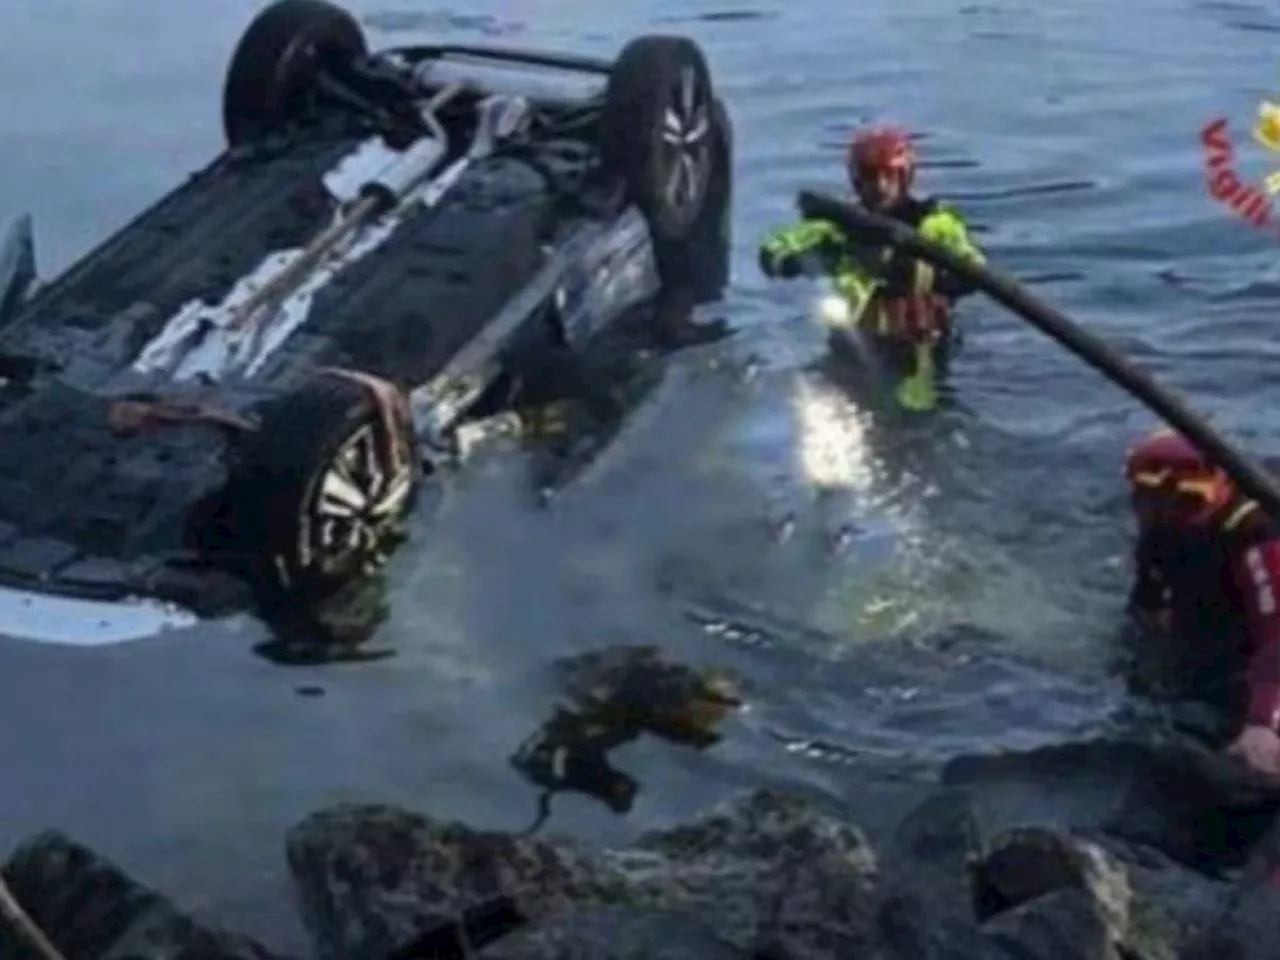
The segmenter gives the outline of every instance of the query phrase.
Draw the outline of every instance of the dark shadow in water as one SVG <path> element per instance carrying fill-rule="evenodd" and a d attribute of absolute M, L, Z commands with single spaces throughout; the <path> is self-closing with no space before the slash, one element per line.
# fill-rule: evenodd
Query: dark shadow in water
<path fill-rule="evenodd" d="M 1272 33 L 1280 33 L 1280 25 L 1257 21 L 1225 21 L 1222 26 L 1243 32 Z"/>
<path fill-rule="evenodd" d="M 312 666 L 345 663 L 366 663 L 394 656 L 394 651 L 387 649 L 371 649 L 367 645 L 389 616 L 386 577 L 380 573 L 353 581 L 331 596 L 314 605 L 284 605 L 268 608 L 264 619 L 272 635 L 254 647 L 254 654 L 269 662 L 281 666 Z"/>
<path fill-rule="evenodd" d="M 777 11 L 737 10 L 711 11 L 686 15 L 657 17 L 655 23 L 673 24 L 705 22 L 710 23 L 734 23 L 775 20 L 781 16 Z"/>

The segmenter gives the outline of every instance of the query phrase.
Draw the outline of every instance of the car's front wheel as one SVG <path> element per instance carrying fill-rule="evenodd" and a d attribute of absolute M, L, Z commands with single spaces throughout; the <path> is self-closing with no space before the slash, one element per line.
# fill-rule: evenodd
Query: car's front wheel
<path fill-rule="evenodd" d="M 384 380 L 352 371 L 329 370 L 298 390 L 259 407 L 259 427 L 240 454 L 236 473 L 242 533 L 253 543 L 274 586 L 293 597 L 320 599 L 378 568 L 403 537 L 422 477 L 408 403 L 403 391 Z"/>

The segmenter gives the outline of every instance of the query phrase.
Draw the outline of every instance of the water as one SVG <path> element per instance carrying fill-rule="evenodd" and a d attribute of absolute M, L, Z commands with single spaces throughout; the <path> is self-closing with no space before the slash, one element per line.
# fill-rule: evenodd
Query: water
<path fill-rule="evenodd" d="M 1114 688 L 1105 677 L 1127 536 L 1118 466 L 1125 444 L 1149 418 L 1056 347 L 984 302 L 965 306 L 969 340 L 954 375 L 962 407 L 910 431 L 875 421 L 809 368 L 822 352 L 822 336 L 805 317 L 812 288 L 766 283 L 755 270 L 754 239 L 791 215 L 798 186 L 839 187 L 843 144 L 854 124 L 891 118 L 923 132 L 924 186 L 960 201 L 994 262 L 1019 277 L 1058 277 L 1037 291 L 1115 342 L 1263 452 L 1275 451 L 1272 298 L 1279 279 L 1272 240 L 1233 221 L 1204 195 L 1197 131 L 1224 113 L 1242 144 L 1255 107 L 1275 77 L 1277 16 L 1260 5 L 1154 0 L 1059 5 L 908 0 L 831 8 L 829 4 L 618 0 L 606 8 L 570 0 L 487 1 L 459 9 L 364 7 L 375 44 L 440 36 L 611 52 L 638 31 L 685 31 L 705 45 L 738 134 L 735 284 L 725 311 L 741 332 L 719 358 L 691 355 L 680 364 L 662 410 L 577 493 L 548 513 L 529 511 L 515 457 L 494 454 L 466 477 L 395 564 L 396 616 L 381 638 L 399 657 L 346 668 L 274 668 L 249 655 L 261 631 L 243 621 L 142 644 L 85 650 L 0 643 L 0 847 L 45 824 L 60 825 L 196 908 L 293 950 L 302 943 L 286 908 L 281 832 L 317 804 L 354 798 L 392 801 L 498 828 L 526 824 L 534 801 L 504 760 L 548 708 L 550 659 L 610 642 L 659 642 L 684 657 L 730 664 L 746 676 L 756 707 L 705 757 L 642 742 L 617 760 L 646 784 L 634 815 L 624 822 L 585 800 L 561 802 L 552 826 L 604 840 L 679 816 L 748 784 L 777 781 L 873 804 L 903 786 L 784 749 L 763 727 L 856 749 L 934 759 L 990 742 L 1034 741 L 1088 728 L 1108 711 Z M 54 0 L 0 9 L 0 34 L 11 39 L 0 67 L 0 213 L 34 212 L 42 271 L 57 271 L 216 152 L 224 61 L 257 2 Z M 968 622 L 1009 638 L 1012 649 L 1051 664 L 1060 678 L 913 653 L 868 667 L 857 648 L 870 637 Z M 762 631 L 710 633 L 684 616 L 689 603 L 719 611 L 747 604 L 771 611 Z M 1250 177 L 1268 172 L 1246 145 L 1238 165 Z M 748 383 L 732 373 L 751 354 L 764 366 Z M 891 681 L 916 693 L 866 690 Z"/>

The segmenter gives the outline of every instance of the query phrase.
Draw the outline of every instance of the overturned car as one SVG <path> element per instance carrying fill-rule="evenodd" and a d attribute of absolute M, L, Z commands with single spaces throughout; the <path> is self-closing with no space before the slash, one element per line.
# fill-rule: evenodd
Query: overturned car
<path fill-rule="evenodd" d="M 631 41 L 613 62 L 531 51 L 439 45 L 370 52 L 356 19 L 324 0 L 278 0 L 253 19 L 231 57 L 224 89 L 225 153 L 56 279 L 39 287 L 5 315 L 0 337 L 0 584 L 41 594 L 114 601 L 147 596 L 208 616 L 272 595 L 294 604 L 318 600 L 380 562 L 398 540 L 419 493 L 449 461 L 457 428 L 554 356 L 580 352 L 620 319 L 640 317 L 665 295 L 692 305 L 717 300 L 727 281 L 733 135 L 700 49 L 686 37 L 646 36 Z"/>

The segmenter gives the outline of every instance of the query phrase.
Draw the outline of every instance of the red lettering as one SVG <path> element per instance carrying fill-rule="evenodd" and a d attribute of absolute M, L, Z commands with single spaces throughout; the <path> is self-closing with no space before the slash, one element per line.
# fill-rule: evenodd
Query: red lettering
<path fill-rule="evenodd" d="M 1236 214 L 1256 228 L 1264 228 L 1270 225 L 1274 211 L 1273 203 L 1268 195 L 1255 186 L 1245 186 L 1231 167 L 1234 151 L 1227 135 L 1227 119 L 1223 117 L 1210 122 L 1201 130 L 1200 139 L 1206 151 L 1205 164 L 1207 189 L 1212 198 L 1225 204 Z"/>
<path fill-rule="evenodd" d="M 1230 205 L 1255 227 L 1264 225 L 1269 214 L 1270 205 L 1266 197 L 1254 188 L 1246 188 Z"/>
<path fill-rule="evenodd" d="M 1227 118 L 1221 117 L 1207 125 L 1202 130 L 1200 139 L 1206 149 L 1229 158 L 1232 154 L 1232 148 L 1226 134 Z"/>
<path fill-rule="evenodd" d="M 1214 199 L 1231 202 L 1238 196 L 1242 188 L 1241 184 L 1233 169 L 1226 168 L 1214 172 L 1209 179 L 1208 188 L 1211 195 Z"/>
<path fill-rule="evenodd" d="M 1243 204 L 1236 208 L 1242 216 L 1256 227 L 1260 227 L 1267 222 L 1267 216 L 1271 216 L 1271 203 L 1256 189 L 1250 188 L 1246 191 L 1242 191 L 1243 195 L 1248 198 L 1248 204 Z"/>
<path fill-rule="evenodd" d="M 1235 212 L 1245 215 L 1246 209 L 1254 204 L 1257 198 L 1256 191 L 1252 188 L 1239 183 L 1237 178 L 1237 190 L 1227 198 L 1228 206 Z"/>

